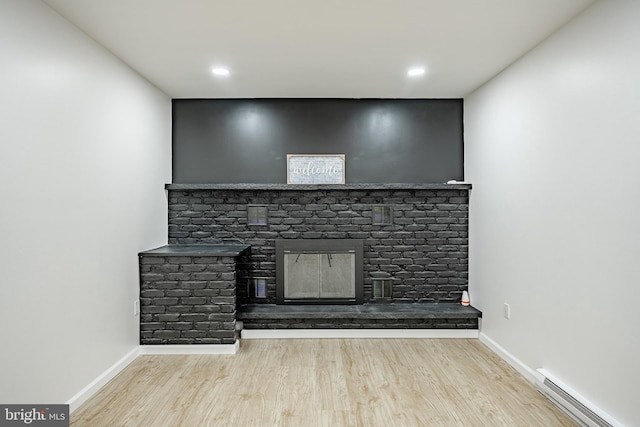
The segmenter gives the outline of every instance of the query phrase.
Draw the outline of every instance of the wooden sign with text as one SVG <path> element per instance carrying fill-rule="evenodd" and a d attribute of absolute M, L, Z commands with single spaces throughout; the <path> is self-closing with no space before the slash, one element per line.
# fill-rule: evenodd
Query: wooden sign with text
<path fill-rule="evenodd" d="M 309 155 L 287 154 L 287 184 L 345 184 L 345 154 L 329 155 Z"/>

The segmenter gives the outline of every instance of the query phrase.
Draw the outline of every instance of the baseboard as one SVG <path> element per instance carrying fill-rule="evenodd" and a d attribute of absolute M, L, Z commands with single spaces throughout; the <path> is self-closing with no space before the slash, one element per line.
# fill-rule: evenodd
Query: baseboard
<path fill-rule="evenodd" d="M 572 388 L 556 377 L 546 369 L 541 368 L 536 370 L 537 376 L 537 381 L 536 386 L 538 390 L 553 402 L 553 403 L 579 423 L 591 427 L 623 427 L 623 425 Z"/>
<path fill-rule="evenodd" d="M 100 389 L 131 363 L 140 353 L 140 348 L 136 347 L 95 379 L 65 403 L 69 405 L 70 414 L 96 393 Z"/>
<path fill-rule="evenodd" d="M 541 373 L 537 371 L 543 371 L 545 375 L 557 384 L 562 384 L 562 388 L 564 389 L 575 399 L 607 421 L 609 425 L 617 427 L 622 425 L 607 413 L 603 411 L 577 393 L 572 389 L 544 370 L 535 370 L 529 367 L 483 333 L 480 333 L 479 339 L 500 357 L 519 372 L 524 378 L 540 391 Z M 597 425 L 595 424 L 585 424 L 583 419 L 569 408 L 554 399 L 548 393 L 542 392 L 546 397 L 560 409 L 576 421 L 584 425 Z"/>
<path fill-rule="evenodd" d="M 235 344 L 221 345 L 142 345 L 135 348 L 100 375 L 65 403 L 69 405 L 70 413 L 74 411 L 86 401 L 90 398 L 141 354 L 145 354 L 149 355 L 154 354 L 158 355 L 165 354 L 235 354 L 239 349 L 239 340 Z"/>
<path fill-rule="evenodd" d="M 317 338 L 347 338 L 351 339 L 366 338 L 374 339 L 381 338 L 390 339 L 397 338 L 403 339 L 420 338 L 478 338 L 478 330 L 474 329 L 243 329 L 241 333 L 242 339 L 294 339 Z"/>
<path fill-rule="evenodd" d="M 526 365 L 490 338 L 483 333 L 479 333 L 479 340 L 514 368 L 528 381 L 535 386 L 535 384 L 537 377 L 536 371 Z"/>
<path fill-rule="evenodd" d="M 180 354 L 185 355 L 208 354 L 236 354 L 239 349 L 239 342 L 238 340 L 233 344 L 221 344 L 207 345 L 203 344 L 189 345 L 140 345 L 140 354 L 149 355 L 175 355 Z"/>
<path fill-rule="evenodd" d="M 242 334 L 242 339 L 292 339 L 315 338 L 398 338 L 402 339 L 421 338 L 458 338 L 471 339 L 479 337 L 478 330 L 472 329 L 336 329 L 310 329 L 288 330 L 277 329 L 269 330 L 252 330 L 243 329 Z M 238 340 L 233 344 L 211 345 L 143 345 L 136 347 L 95 379 L 65 403 L 69 405 L 71 413 L 91 397 L 140 355 L 205 354 L 235 354 L 239 351 L 240 341 Z M 493 343 L 490 339 L 485 337 L 485 339 Z"/>

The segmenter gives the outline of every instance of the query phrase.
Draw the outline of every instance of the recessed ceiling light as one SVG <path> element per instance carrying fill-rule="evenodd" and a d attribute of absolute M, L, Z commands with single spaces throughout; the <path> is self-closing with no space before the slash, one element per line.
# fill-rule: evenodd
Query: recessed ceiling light
<path fill-rule="evenodd" d="M 425 68 L 423 67 L 413 67 L 408 70 L 407 75 L 411 77 L 416 77 L 425 74 Z"/>
<path fill-rule="evenodd" d="M 216 67 L 212 68 L 212 73 L 217 76 L 228 76 L 230 73 L 228 69 L 223 67 Z"/>

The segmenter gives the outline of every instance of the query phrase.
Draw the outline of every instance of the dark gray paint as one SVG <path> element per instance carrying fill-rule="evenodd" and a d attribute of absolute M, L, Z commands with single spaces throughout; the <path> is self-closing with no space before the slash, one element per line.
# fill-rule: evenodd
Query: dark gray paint
<path fill-rule="evenodd" d="M 195 183 L 286 183 L 286 154 L 346 154 L 346 183 L 373 183 L 392 182 L 415 183 L 441 183 L 452 179 L 463 180 L 463 99 L 400 100 L 374 99 L 228 99 L 224 100 L 173 100 L 173 182 L 186 184 Z"/>

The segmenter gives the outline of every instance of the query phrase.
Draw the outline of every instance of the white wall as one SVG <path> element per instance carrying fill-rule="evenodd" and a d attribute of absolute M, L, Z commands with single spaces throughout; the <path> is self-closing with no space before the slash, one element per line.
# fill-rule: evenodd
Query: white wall
<path fill-rule="evenodd" d="M 42 3 L 35 0 L 0 0 L 0 283 L 0 403 L 64 403 L 138 345 L 138 318 L 133 315 L 133 303 L 138 294 L 137 252 L 166 243 L 166 198 L 162 184 L 170 181 L 170 142 L 171 110 L 170 99 Z"/>
<path fill-rule="evenodd" d="M 470 291 L 473 304 L 483 310 L 482 335 L 497 344 L 530 369 L 544 367 L 624 425 L 640 425 L 638 399 L 640 340 L 635 334 L 640 286 L 640 96 L 640 2 L 632 0 L 601 0 L 465 100 L 466 179 L 473 183 L 470 210 Z M 512 320 L 503 319 L 503 302 L 511 304 Z"/>

